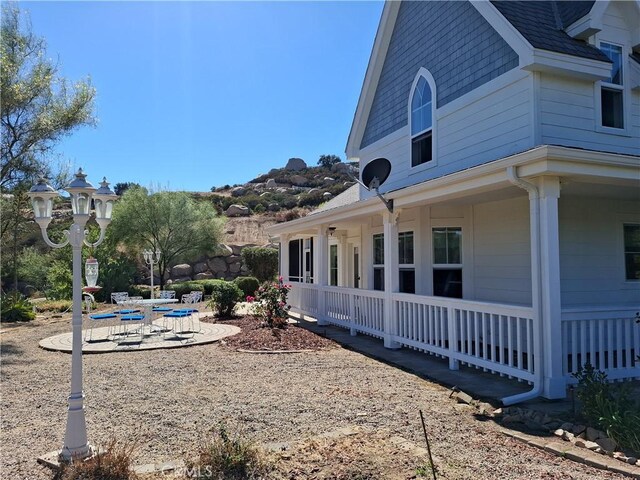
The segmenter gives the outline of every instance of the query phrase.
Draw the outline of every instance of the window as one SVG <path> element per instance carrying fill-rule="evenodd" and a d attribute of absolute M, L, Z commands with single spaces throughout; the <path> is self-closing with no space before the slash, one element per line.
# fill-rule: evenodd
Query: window
<path fill-rule="evenodd" d="M 301 254 L 301 240 L 291 240 L 288 245 L 289 261 L 289 281 L 294 282 L 301 282 L 301 267 L 302 263 Z"/>
<path fill-rule="evenodd" d="M 462 298 L 462 229 L 458 227 L 439 227 L 432 230 L 433 240 L 433 292 L 434 296 L 440 296 L 456 298 Z"/>
<path fill-rule="evenodd" d="M 373 270 L 374 290 L 384 290 L 384 234 L 375 234 L 373 237 Z"/>
<path fill-rule="evenodd" d="M 601 42 L 600 49 L 613 63 L 611 77 L 601 82 L 600 86 L 601 116 L 601 122 L 603 127 L 619 128 L 620 129 L 624 128 L 624 104 L 623 97 L 624 93 L 623 78 L 622 47 L 617 45 Z"/>
<path fill-rule="evenodd" d="M 399 291 L 405 293 L 415 293 L 415 276 L 414 253 L 414 234 L 411 232 L 402 232 L 398 234 L 399 246 Z"/>
<path fill-rule="evenodd" d="M 329 250 L 329 285 L 334 286 L 338 285 L 338 245 L 330 245 Z"/>
<path fill-rule="evenodd" d="M 313 238 L 308 238 L 304 240 L 304 279 L 305 283 L 313 283 L 313 275 L 314 277 L 313 264 Z"/>
<path fill-rule="evenodd" d="M 433 148 L 432 139 L 433 128 L 432 109 L 432 91 L 425 77 L 421 75 L 415 87 L 411 101 L 411 133 L 412 151 L 411 155 L 413 167 L 426 163 L 432 160 L 433 156 L 432 152 Z"/>
<path fill-rule="evenodd" d="M 640 225 L 624 224 L 624 252 L 625 266 L 626 280 L 640 280 Z"/>

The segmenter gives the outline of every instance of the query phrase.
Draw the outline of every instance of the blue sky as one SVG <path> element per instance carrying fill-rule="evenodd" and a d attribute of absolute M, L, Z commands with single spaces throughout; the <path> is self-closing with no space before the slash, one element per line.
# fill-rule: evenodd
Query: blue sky
<path fill-rule="evenodd" d="M 383 6 L 382 2 L 19 2 L 30 14 L 34 33 L 47 39 L 49 57 L 60 62 L 59 73 L 73 82 L 89 76 L 97 91 L 96 113 L 99 121 L 97 128 L 82 128 L 59 144 L 57 151 L 76 168 L 82 166 L 94 184 L 104 175 L 113 183 L 129 181 L 174 190 L 207 191 L 213 186 L 245 182 L 270 169 L 284 166 L 289 157 L 300 157 L 313 166 L 321 154 L 339 154 L 344 160 L 344 149 Z"/>

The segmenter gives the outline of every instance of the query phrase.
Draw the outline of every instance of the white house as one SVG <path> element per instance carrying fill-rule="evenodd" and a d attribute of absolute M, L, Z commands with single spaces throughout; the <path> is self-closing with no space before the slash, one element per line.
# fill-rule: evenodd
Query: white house
<path fill-rule="evenodd" d="M 532 392 L 504 399 L 506 405 L 538 395 L 562 399 L 577 367 L 589 362 L 613 379 L 640 378 L 640 325 L 634 320 L 640 308 L 640 1 L 511 2 L 506 1 L 392 2 L 385 4 L 347 145 L 347 158 L 360 161 L 361 171 L 372 159 L 389 159 L 393 170 L 379 192 L 394 204 L 391 212 L 375 194 L 356 184 L 306 217 L 271 227 L 271 233 L 280 239 L 282 276 L 294 286 L 289 298 L 295 312 L 382 339 L 387 348 L 413 348 L 448 359 L 451 370 L 465 364 L 532 383 Z"/>

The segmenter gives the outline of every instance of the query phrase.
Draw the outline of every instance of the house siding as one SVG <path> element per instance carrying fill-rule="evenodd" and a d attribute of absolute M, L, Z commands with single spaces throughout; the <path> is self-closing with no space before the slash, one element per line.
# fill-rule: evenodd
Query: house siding
<path fill-rule="evenodd" d="M 401 5 L 367 122 L 360 148 L 365 147 L 406 125 L 408 121 L 408 99 L 412 83 L 420 67 L 425 67 L 433 75 L 437 89 L 436 107 L 441 107 L 483 84 L 518 66 L 518 56 L 513 50 L 469 2 L 431 2 L 405 1 Z"/>
<path fill-rule="evenodd" d="M 623 230 L 623 223 L 640 223 L 640 208 L 637 200 L 631 201 L 571 196 L 560 197 L 559 204 L 560 265 L 562 305 L 566 308 L 589 305 L 614 305 L 637 304 L 640 297 L 640 281 L 625 281 Z"/>
<path fill-rule="evenodd" d="M 513 79 L 510 83 L 496 88 L 472 102 L 464 105 L 444 115 L 437 111 L 434 131 L 435 165 L 431 167 L 425 166 L 411 167 L 410 139 L 408 125 L 402 128 L 392 135 L 360 151 L 360 160 L 362 167 L 374 158 L 383 157 L 392 160 L 392 170 L 390 176 L 380 189 L 381 192 L 387 192 L 433 179 L 524 151 L 534 146 L 532 106 L 532 96 L 533 83 L 529 72 L 514 72 L 509 74 Z M 368 198 L 374 194 L 361 188 L 361 198 Z"/>
<path fill-rule="evenodd" d="M 531 256 L 529 218 L 529 202 L 527 196 L 512 199 L 476 204 L 473 208 L 474 270 L 474 295 L 476 300 L 502 303 L 531 305 Z"/>

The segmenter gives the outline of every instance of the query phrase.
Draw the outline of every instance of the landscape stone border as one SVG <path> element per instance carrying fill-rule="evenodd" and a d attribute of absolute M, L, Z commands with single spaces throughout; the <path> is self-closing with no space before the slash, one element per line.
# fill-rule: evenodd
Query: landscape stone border
<path fill-rule="evenodd" d="M 450 396 L 456 399 L 463 406 L 475 407 L 480 415 L 490 417 L 500 421 L 503 426 L 502 433 L 529 445 L 545 450 L 558 456 L 589 465 L 593 467 L 618 473 L 635 478 L 640 479 L 640 461 L 635 457 L 627 456 L 622 452 L 615 452 L 616 445 L 605 433 L 595 429 L 581 425 L 576 425 L 553 418 L 546 414 L 522 407 L 507 407 L 494 409 L 491 404 L 475 400 L 469 395 L 464 392 L 454 389 Z M 505 425 L 520 423 L 531 429 L 554 435 L 550 437 L 541 437 L 509 429 Z"/>

